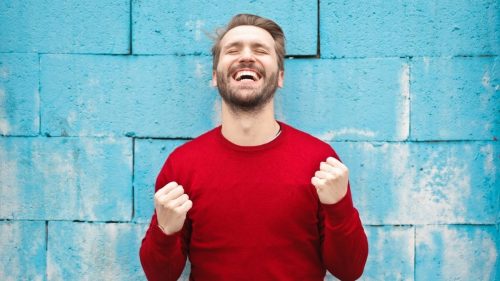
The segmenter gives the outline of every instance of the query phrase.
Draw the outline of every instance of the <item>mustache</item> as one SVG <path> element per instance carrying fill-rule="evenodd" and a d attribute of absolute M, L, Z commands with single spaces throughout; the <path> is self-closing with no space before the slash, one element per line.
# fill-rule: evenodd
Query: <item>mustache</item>
<path fill-rule="evenodd" d="M 230 78 L 233 74 L 241 69 L 251 69 L 257 72 L 260 76 L 264 78 L 265 76 L 265 69 L 262 67 L 254 63 L 239 63 L 230 67 L 228 72 L 227 74 L 227 78 Z"/>

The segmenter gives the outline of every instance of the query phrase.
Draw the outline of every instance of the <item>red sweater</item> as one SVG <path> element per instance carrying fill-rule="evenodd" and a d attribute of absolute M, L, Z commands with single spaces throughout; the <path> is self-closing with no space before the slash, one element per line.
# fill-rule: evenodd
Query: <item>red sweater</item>
<path fill-rule="evenodd" d="M 141 262 L 148 280 L 177 280 L 182 272 L 188 256 L 191 263 L 190 280 L 323 280 L 327 269 L 340 280 L 354 280 L 362 274 L 368 253 L 367 239 L 357 211 L 353 206 L 350 189 L 341 201 L 332 205 L 320 204 L 316 190 L 310 181 L 321 162 L 329 156 L 338 157 L 330 145 L 280 122 L 282 132 L 276 139 L 263 145 L 248 147 L 236 145 L 223 138 L 220 126 L 177 148 L 168 158 L 157 178 L 156 191 L 172 180 L 183 186 L 193 203 L 193 207 L 188 213 L 183 230 L 173 235 L 165 235 L 157 226 L 156 214 L 154 214 L 140 250 Z"/>

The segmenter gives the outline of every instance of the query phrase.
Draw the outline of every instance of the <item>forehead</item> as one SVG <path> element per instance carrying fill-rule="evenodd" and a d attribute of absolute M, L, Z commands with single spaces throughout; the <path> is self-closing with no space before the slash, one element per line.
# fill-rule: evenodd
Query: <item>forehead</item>
<path fill-rule="evenodd" d="M 225 34 L 220 43 L 221 47 L 227 46 L 236 43 L 249 43 L 254 44 L 256 43 L 272 47 L 274 46 L 274 40 L 270 33 L 263 29 L 259 27 L 247 25 L 242 25 L 231 29 Z"/>

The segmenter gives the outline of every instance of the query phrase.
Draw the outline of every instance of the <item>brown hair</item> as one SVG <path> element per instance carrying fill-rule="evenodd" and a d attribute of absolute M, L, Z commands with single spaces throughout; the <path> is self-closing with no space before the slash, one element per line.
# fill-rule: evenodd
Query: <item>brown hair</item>
<path fill-rule="evenodd" d="M 284 33 L 280 26 L 272 20 L 255 15 L 249 14 L 238 14 L 232 18 L 226 27 L 217 30 L 215 36 L 215 41 L 212 48 L 213 66 L 214 71 L 217 67 L 220 55 L 221 49 L 220 43 L 225 34 L 230 30 L 238 26 L 247 25 L 255 26 L 263 29 L 267 31 L 273 37 L 275 44 L 275 49 L 278 59 L 278 66 L 280 70 L 284 70 L 285 42 L 285 38 Z"/>

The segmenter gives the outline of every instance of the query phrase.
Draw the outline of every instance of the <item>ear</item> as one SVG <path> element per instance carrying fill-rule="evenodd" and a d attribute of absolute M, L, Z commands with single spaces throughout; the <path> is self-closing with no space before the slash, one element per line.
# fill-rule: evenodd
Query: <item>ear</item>
<path fill-rule="evenodd" d="M 278 77 L 278 86 L 279 88 L 283 88 L 284 82 L 284 72 L 283 70 L 279 70 Z"/>
<path fill-rule="evenodd" d="M 212 81 L 211 83 L 213 87 L 217 87 L 217 75 L 215 70 L 213 70 L 212 75 Z"/>

